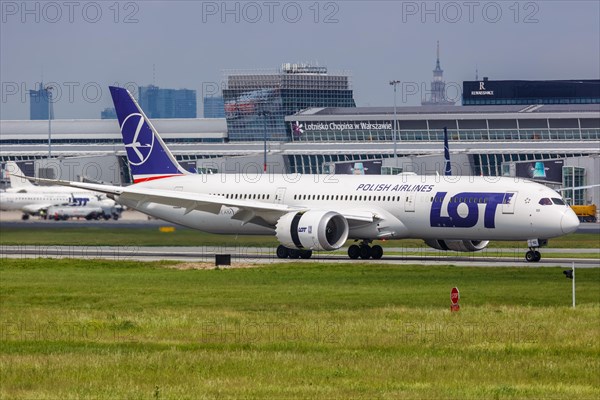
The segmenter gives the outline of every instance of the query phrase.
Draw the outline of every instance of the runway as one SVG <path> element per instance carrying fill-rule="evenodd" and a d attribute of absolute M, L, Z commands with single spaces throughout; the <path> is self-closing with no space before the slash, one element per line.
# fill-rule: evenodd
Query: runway
<path fill-rule="evenodd" d="M 557 267 L 568 268 L 575 264 L 577 268 L 600 268 L 600 259 L 544 258 L 539 263 L 529 263 L 525 261 L 522 249 L 505 249 L 501 256 L 482 256 L 481 253 L 470 256 L 455 256 L 440 252 L 440 255 L 414 255 L 414 249 L 385 249 L 391 255 L 385 255 L 381 260 L 351 260 L 345 254 L 324 252 L 314 252 L 312 258 L 307 260 L 297 259 L 280 259 L 276 257 L 274 248 L 241 247 L 145 247 L 123 246 L 38 246 L 26 245 L 22 246 L 0 246 L 0 258 L 56 258 L 124 260 L 137 261 L 150 261 L 169 260 L 191 262 L 214 263 L 216 254 L 231 254 L 233 267 L 237 264 L 249 264 L 264 265 L 290 262 L 299 263 L 350 263 L 365 262 L 381 264 L 410 265 L 418 264 L 437 265 L 453 265 L 463 267 Z M 557 252 L 564 253 L 578 253 L 581 249 L 548 249 L 547 253 Z M 402 252 L 412 254 L 404 256 Z"/>
<path fill-rule="evenodd" d="M 310 260 L 283 260 L 276 257 L 274 248 L 266 248 L 234 246 L 170 247 L 98 246 L 22 245 L 24 246 L 0 246 L 0 258 L 63 258 L 128 260 L 145 261 L 174 260 L 192 262 L 214 263 L 216 254 L 231 254 L 233 265 L 242 263 L 260 265 L 287 262 L 306 262 L 347 263 L 366 262 L 403 265 L 413 264 L 470 266 L 483 267 L 570 267 L 574 261 L 576 267 L 589 268 L 596 268 L 600 266 L 600 259 L 544 258 L 544 254 L 557 253 L 565 254 L 582 252 L 582 249 L 564 249 L 546 248 L 542 249 L 542 260 L 537 263 L 527 263 L 524 259 L 525 249 L 489 249 L 464 256 L 457 256 L 450 253 L 439 251 L 439 256 L 434 249 L 396 247 L 385 249 L 384 257 L 380 260 L 350 260 L 343 249 L 337 252 L 315 252 Z M 148 220 L 146 215 L 133 211 L 125 211 L 120 220 L 98 221 L 75 220 L 65 221 L 42 220 L 33 218 L 24 222 L 20 218 L 21 213 L 11 212 L 0 212 L 0 226 L 5 227 L 30 229 L 34 233 L 36 228 L 51 228 L 62 229 L 67 227 L 128 228 L 143 228 L 174 225 L 161 220 Z M 578 233 L 600 233 L 600 224 L 581 224 Z M 600 253 L 600 249 L 584 249 L 588 253 Z M 493 256 L 485 253 L 494 252 Z"/>

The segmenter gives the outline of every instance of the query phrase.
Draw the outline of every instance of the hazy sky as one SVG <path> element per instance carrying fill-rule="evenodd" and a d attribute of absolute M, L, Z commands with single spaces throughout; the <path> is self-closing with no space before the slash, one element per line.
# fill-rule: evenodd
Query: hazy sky
<path fill-rule="evenodd" d="M 395 79 L 408 83 L 398 93 L 398 105 L 419 105 L 422 93 L 408 93 L 408 89 L 429 88 L 435 61 L 436 40 L 441 42 L 441 60 L 445 78 L 450 86 L 475 78 L 475 70 L 491 79 L 600 79 L 600 1 L 458 1 L 454 2 L 390 1 L 258 1 L 254 2 L 190 1 L 86 1 L 26 2 L 1 0 L 0 75 L 2 93 L 0 119 L 29 119 L 29 99 L 24 94 L 43 78 L 58 87 L 60 95 L 55 105 L 56 118 L 98 118 L 102 109 L 111 105 L 108 84 L 132 82 L 138 85 L 154 83 L 160 87 L 197 89 L 199 117 L 203 92 L 212 93 L 223 80 L 223 69 L 275 69 L 285 62 L 317 62 L 333 71 L 349 71 L 352 76 L 355 100 L 359 106 L 393 105 L 393 92 L 387 81 Z"/>

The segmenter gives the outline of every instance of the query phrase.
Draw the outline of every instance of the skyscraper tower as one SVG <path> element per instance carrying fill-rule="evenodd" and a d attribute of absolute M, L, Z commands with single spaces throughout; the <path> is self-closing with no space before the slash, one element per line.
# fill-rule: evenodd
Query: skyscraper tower
<path fill-rule="evenodd" d="M 453 105 L 455 101 L 446 100 L 445 86 L 445 82 L 443 79 L 443 71 L 440 65 L 440 50 L 439 41 L 437 41 L 437 53 L 436 66 L 433 72 L 433 79 L 431 83 L 431 88 L 430 99 L 427 101 L 422 101 L 421 105 Z"/>
<path fill-rule="evenodd" d="M 50 119 L 54 119 L 53 107 L 52 100 L 52 92 L 48 88 L 44 88 L 43 84 L 41 81 L 39 85 L 39 90 L 29 90 L 30 102 L 30 120 L 49 120 L 49 112 L 50 114 Z"/>

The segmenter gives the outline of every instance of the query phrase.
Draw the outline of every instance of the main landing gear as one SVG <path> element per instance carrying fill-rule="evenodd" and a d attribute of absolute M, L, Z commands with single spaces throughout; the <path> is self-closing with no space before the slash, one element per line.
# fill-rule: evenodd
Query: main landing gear
<path fill-rule="evenodd" d="M 383 255 L 383 249 L 380 245 L 369 246 L 370 241 L 366 240 L 363 240 L 360 245 L 352 244 L 348 249 L 348 256 L 352 259 L 358 259 L 359 257 L 362 259 L 367 259 L 371 258 L 376 259 L 381 259 Z"/>
<path fill-rule="evenodd" d="M 276 254 L 278 258 L 283 259 L 289 258 L 292 259 L 297 259 L 301 258 L 303 259 L 307 259 L 311 258 L 312 254 L 312 250 L 289 249 L 282 245 L 279 245 L 276 250 Z"/>
<path fill-rule="evenodd" d="M 527 262 L 539 262 L 541 259 L 541 253 L 536 249 L 547 245 L 548 241 L 547 239 L 532 239 L 527 241 L 529 249 L 525 254 L 525 258 Z"/>

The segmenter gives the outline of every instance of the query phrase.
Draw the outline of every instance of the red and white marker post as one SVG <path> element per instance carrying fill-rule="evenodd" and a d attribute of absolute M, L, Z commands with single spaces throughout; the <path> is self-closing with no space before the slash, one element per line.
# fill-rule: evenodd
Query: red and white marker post
<path fill-rule="evenodd" d="M 458 288 L 454 287 L 453 287 L 450 294 L 451 306 L 450 308 L 451 312 L 457 312 L 461 309 L 460 308 L 459 302 L 460 296 Z"/>

